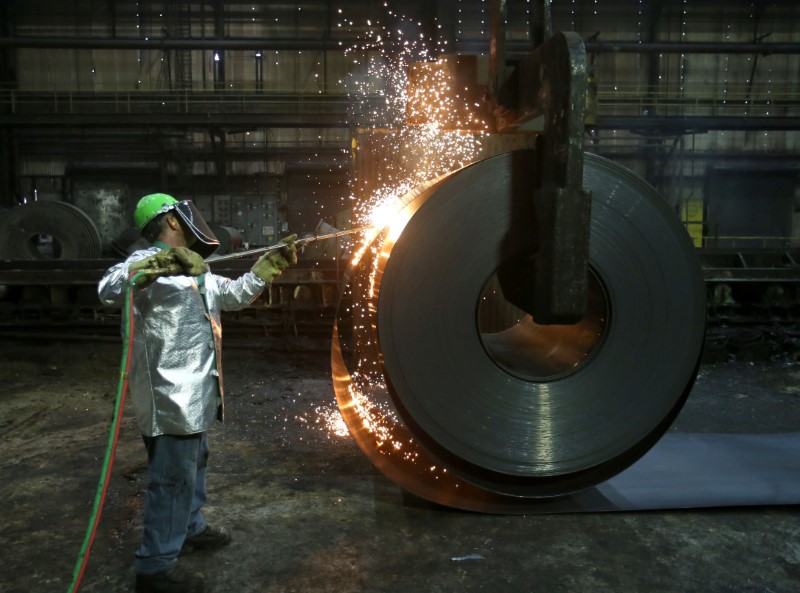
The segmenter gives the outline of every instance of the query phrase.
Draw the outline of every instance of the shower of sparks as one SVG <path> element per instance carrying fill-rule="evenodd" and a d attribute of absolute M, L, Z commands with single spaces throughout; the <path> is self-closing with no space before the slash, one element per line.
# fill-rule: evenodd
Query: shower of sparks
<path fill-rule="evenodd" d="M 352 406 L 357 415 L 361 418 L 362 428 L 373 436 L 378 446 L 381 447 L 387 442 L 391 441 L 391 430 L 392 426 L 396 421 L 392 410 L 381 409 L 378 405 L 373 402 L 360 390 L 355 385 L 357 377 L 354 375 L 354 384 L 350 386 L 350 394 L 352 398 Z"/>
<path fill-rule="evenodd" d="M 307 414 L 299 414 L 295 416 L 295 420 L 311 429 L 320 431 L 330 439 L 347 437 L 350 433 L 338 408 L 335 404 L 315 406 L 311 412 Z"/>
<path fill-rule="evenodd" d="M 383 455 L 401 455 L 404 461 L 415 462 L 419 456 L 415 442 L 407 436 L 403 439 L 396 437 L 398 420 L 393 407 L 376 403 L 365 392 L 375 390 L 375 383 L 382 382 L 373 378 L 368 378 L 363 382 L 364 376 L 357 372 L 352 375 L 353 382 L 349 388 L 350 402 L 347 407 L 347 412 L 355 414 L 359 420 L 358 424 L 355 428 L 358 432 L 368 434 L 374 442 L 377 451 Z M 359 386 L 362 382 L 365 389 Z"/>
<path fill-rule="evenodd" d="M 397 415 L 385 382 L 376 330 L 380 271 L 394 244 L 411 216 L 408 206 L 421 192 L 445 175 L 477 161 L 489 132 L 488 119 L 475 80 L 460 80 L 458 73 L 470 68 L 424 34 L 422 24 L 393 12 L 386 2 L 388 27 L 373 19 L 368 22 L 367 33 L 358 46 L 349 48 L 345 53 L 352 58 L 353 71 L 343 82 L 351 100 L 350 120 L 353 136 L 354 182 L 352 186 L 353 226 L 373 226 L 353 252 L 353 264 L 359 270 L 348 289 L 353 303 L 346 311 L 352 318 L 352 338 L 355 350 L 346 393 L 339 393 L 341 413 L 358 443 L 369 442 L 375 453 L 390 456 L 416 466 L 419 471 L 437 479 L 447 476 L 450 483 L 458 489 L 458 481 L 439 465 L 427 463 L 428 457 L 420 448 Z M 343 426 L 323 408 L 318 424 L 332 433 Z M 353 25 L 340 8 L 341 26 Z"/>
<path fill-rule="evenodd" d="M 488 129 L 481 102 L 475 99 L 475 81 L 459 81 L 456 75 L 458 58 L 444 55 L 448 48 L 425 35 L 422 24 L 395 12 L 386 2 L 386 19 L 392 26 L 369 20 L 365 35 L 358 45 L 345 50 L 355 64 L 351 75 L 343 82 L 351 100 L 350 125 L 355 129 L 353 150 L 356 161 L 356 176 L 352 197 L 355 224 L 376 226 L 375 234 L 365 237 L 365 245 L 373 241 L 382 228 L 391 227 L 390 237 L 400 233 L 393 228 L 399 216 L 401 228 L 405 223 L 400 212 L 404 205 L 402 197 L 421 184 L 476 161 Z M 342 14 L 342 25 L 353 24 Z"/>

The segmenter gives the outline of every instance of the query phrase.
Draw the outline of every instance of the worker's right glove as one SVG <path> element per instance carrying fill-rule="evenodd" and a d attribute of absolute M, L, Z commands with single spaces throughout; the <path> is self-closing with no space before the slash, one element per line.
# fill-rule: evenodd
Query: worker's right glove
<path fill-rule="evenodd" d="M 251 269 L 258 277 L 267 283 L 271 283 L 274 278 L 279 275 L 287 266 L 297 263 L 297 248 L 295 244 L 296 235 L 291 235 L 281 240 L 286 246 L 279 250 L 267 252 L 258 259 Z"/>

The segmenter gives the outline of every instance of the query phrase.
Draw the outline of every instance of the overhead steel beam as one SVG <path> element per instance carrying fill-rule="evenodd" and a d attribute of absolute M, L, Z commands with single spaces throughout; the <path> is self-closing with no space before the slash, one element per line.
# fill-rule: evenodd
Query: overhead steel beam
<path fill-rule="evenodd" d="M 342 50 L 364 41 L 355 37 L 330 39 L 320 38 L 247 38 L 197 39 L 158 38 L 44 37 L 0 37 L 0 47 L 29 48 L 114 49 L 144 49 L 158 50 L 181 49 L 255 50 Z M 590 53 L 699 53 L 800 54 L 800 43 L 758 43 L 706 42 L 649 42 L 641 43 L 633 41 L 585 41 L 585 50 Z M 455 43 L 455 53 L 476 54 L 488 54 L 490 50 L 487 40 L 463 40 Z M 507 58 L 517 59 L 530 54 L 530 42 L 510 42 L 505 43 Z"/>
<path fill-rule="evenodd" d="M 797 154 L 793 152 L 766 153 L 739 151 L 710 150 L 706 151 L 695 151 L 684 158 L 695 161 L 700 160 L 706 161 L 723 160 L 729 164 L 735 161 L 744 163 L 759 162 L 759 164 L 766 163 L 780 162 L 782 168 L 799 169 Z M 622 147 L 604 146 L 601 140 L 599 145 L 586 147 L 587 151 L 612 160 L 641 159 L 646 146 Z M 704 169 L 693 177 L 702 178 L 706 175 Z M 684 178 L 688 177 L 687 173 L 683 173 Z"/>
<path fill-rule="evenodd" d="M 109 38 L 91 37 L 87 38 L 71 37 L 0 37 L 0 47 L 27 48 L 107 49 L 125 49 L 154 50 L 158 51 L 180 49 L 245 50 L 343 50 L 358 42 L 358 39 L 292 38 L 281 39 L 271 38 L 241 38 L 201 39 L 191 38 L 185 39 L 148 37 L 150 38 Z"/>
<path fill-rule="evenodd" d="M 29 147 L 24 146 L 20 149 L 21 155 L 43 157 L 47 156 L 56 157 L 71 154 L 81 158 L 92 158 L 99 155 L 108 156 L 111 160 L 115 157 L 139 157 L 146 161 L 148 156 L 153 156 L 158 153 L 178 152 L 170 147 L 145 145 L 128 148 L 120 144 L 104 149 L 98 146 L 87 146 L 83 144 L 69 144 L 61 147 L 43 148 L 39 145 Z M 227 148 L 221 158 L 230 161 L 289 161 L 298 162 L 311 158 L 328 162 L 339 162 L 343 164 L 348 164 L 351 156 L 342 149 L 331 149 L 319 150 L 298 148 L 274 150 L 254 149 L 250 151 L 246 149 L 234 149 Z M 189 160 L 210 160 L 211 150 L 193 149 L 179 151 L 182 159 Z"/>
<path fill-rule="evenodd" d="M 586 53 L 699 53 L 722 54 L 800 54 L 800 43 L 769 43 L 693 42 L 647 42 L 641 43 L 630 41 L 584 41 Z M 484 54 L 489 52 L 487 41 L 457 41 L 455 48 L 456 53 L 463 54 Z M 506 42 L 506 57 L 511 60 L 521 59 L 530 53 L 530 45 L 526 42 Z"/>
<path fill-rule="evenodd" d="M 700 133 L 712 130 L 741 130 L 780 131 L 800 129 L 800 117 L 783 117 L 763 116 L 759 117 L 729 116 L 716 117 L 706 116 L 598 116 L 596 122 L 592 127 L 596 129 L 619 129 L 637 131 L 667 130 L 673 133 Z"/>
<path fill-rule="evenodd" d="M 125 161 L 135 159 L 143 161 L 156 161 L 179 151 L 182 161 L 208 161 L 220 159 L 230 162 L 284 162 L 293 164 L 322 163 L 332 166 L 350 166 L 350 154 L 344 149 L 281 149 L 277 150 L 263 149 L 231 149 L 226 147 L 225 151 L 218 155 L 213 153 L 210 148 L 206 150 L 201 149 L 177 150 L 167 146 L 145 145 L 130 147 L 115 145 L 105 148 L 77 143 L 64 146 L 43 147 L 39 145 L 21 147 L 20 152 L 22 157 L 42 157 L 61 158 L 67 156 L 74 162 L 93 160 L 101 157 L 106 161 Z"/>
<path fill-rule="evenodd" d="M 0 127 L 118 127 L 159 126 L 175 128 L 206 128 L 210 125 L 246 126 L 252 128 L 349 128 L 345 113 L 314 114 L 310 113 L 243 113 L 121 114 L 107 113 L 81 114 L 55 113 L 47 114 L 0 114 Z M 671 132 L 698 133 L 714 130 L 750 130 L 775 131 L 800 129 L 800 117 L 763 116 L 759 117 L 727 116 L 720 117 L 704 116 L 681 117 L 677 116 L 599 116 L 592 127 L 597 129 L 646 130 L 667 130 Z"/>
<path fill-rule="evenodd" d="M 334 113 L 322 114 L 285 112 L 287 113 L 223 113 L 133 114 L 95 113 L 90 114 L 50 113 L 44 114 L 28 113 L 12 114 L 0 114 L 0 127 L 73 127 L 77 126 L 98 127 L 160 126 L 176 128 L 198 127 L 206 128 L 210 125 L 230 126 L 247 126 L 253 128 L 347 128 L 348 124 L 344 113 Z"/>

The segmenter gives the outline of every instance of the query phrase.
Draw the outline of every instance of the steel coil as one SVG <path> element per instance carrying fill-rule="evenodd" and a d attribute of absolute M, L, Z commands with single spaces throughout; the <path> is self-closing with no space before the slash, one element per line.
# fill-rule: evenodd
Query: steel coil
<path fill-rule="evenodd" d="M 100 235 L 93 221 L 81 210 L 75 206 L 64 202 L 43 201 L 29 203 L 12 208 L 0 223 L 0 258 L 25 260 L 40 259 L 93 259 L 101 256 L 102 246 Z"/>
<path fill-rule="evenodd" d="M 675 215 L 652 188 L 626 168 L 587 153 L 584 170 L 584 187 L 592 192 L 588 311 L 579 324 L 540 326 L 504 300 L 496 282 L 496 272 L 506 261 L 535 251 L 532 154 L 522 150 L 481 161 L 416 190 L 403 212 L 408 221 L 395 239 L 396 229 L 385 229 L 348 272 L 334 332 L 332 355 L 335 390 L 342 414 L 363 452 L 382 472 L 411 493 L 441 504 L 478 511 L 524 511 L 539 500 L 574 493 L 614 476 L 637 460 L 661 437 L 679 411 L 693 383 L 701 355 L 705 323 L 705 288 L 693 245 Z"/>

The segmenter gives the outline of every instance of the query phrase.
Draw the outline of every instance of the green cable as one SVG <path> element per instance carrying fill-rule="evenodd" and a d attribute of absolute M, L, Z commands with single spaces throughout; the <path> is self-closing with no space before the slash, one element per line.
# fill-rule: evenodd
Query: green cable
<path fill-rule="evenodd" d="M 140 272 L 132 276 L 126 289 L 125 308 L 125 313 L 123 317 L 123 352 L 120 364 L 120 373 L 112 423 L 109 432 L 106 450 L 98 486 L 87 531 L 74 568 L 72 582 L 67 593 L 76 593 L 87 565 L 92 544 L 95 536 L 107 490 L 110 474 L 119 433 L 120 419 L 122 414 L 130 367 L 130 349 L 132 338 L 131 330 L 132 294 L 131 288 L 144 273 Z"/>

